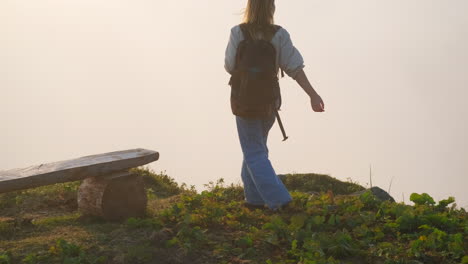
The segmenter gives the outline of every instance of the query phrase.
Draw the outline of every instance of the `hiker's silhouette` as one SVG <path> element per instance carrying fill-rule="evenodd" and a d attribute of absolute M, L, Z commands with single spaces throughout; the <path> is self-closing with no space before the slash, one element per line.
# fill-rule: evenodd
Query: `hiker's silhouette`
<path fill-rule="evenodd" d="M 241 175 L 244 186 L 245 201 L 248 206 L 266 206 L 272 210 L 276 210 L 288 204 L 292 199 L 289 193 L 275 172 L 268 157 L 267 139 L 269 131 L 274 123 L 277 116 L 285 138 L 286 139 L 277 111 L 281 104 L 281 100 L 278 79 L 279 70 L 283 71 L 300 85 L 310 98 L 312 110 L 318 112 L 324 112 L 324 102 L 313 88 L 303 70 L 304 66 L 303 58 L 298 50 L 293 45 L 289 34 L 284 28 L 274 24 L 275 0 L 248 0 L 244 16 L 244 23 L 234 26 L 231 30 L 230 36 L 225 55 L 225 70 L 232 75 L 230 80 L 231 90 L 231 104 L 232 110 L 235 115 L 238 133 L 243 156 Z"/>

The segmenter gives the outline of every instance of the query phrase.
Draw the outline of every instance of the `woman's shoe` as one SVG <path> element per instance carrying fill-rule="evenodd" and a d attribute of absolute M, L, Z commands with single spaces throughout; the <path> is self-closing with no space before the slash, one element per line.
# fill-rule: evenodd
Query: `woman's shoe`
<path fill-rule="evenodd" d="M 291 202 L 293 201 L 290 201 L 288 202 L 273 210 L 273 211 L 278 212 L 286 212 L 292 210 Z"/>
<path fill-rule="evenodd" d="M 265 209 L 265 205 L 253 204 L 246 202 L 245 203 L 244 201 L 243 206 L 252 210 L 259 209 Z"/>

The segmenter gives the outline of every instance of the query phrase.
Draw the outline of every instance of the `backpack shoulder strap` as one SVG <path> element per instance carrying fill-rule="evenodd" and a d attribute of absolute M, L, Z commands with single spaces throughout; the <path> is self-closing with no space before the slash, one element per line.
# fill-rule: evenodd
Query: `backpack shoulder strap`
<path fill-rule="evenodd" d="M 274 29 L 274 32 L 273 37 L 282 27 L 278 25 L 273 25 Z M 284 77 L 285 75 L 283 69 L 280 68 L 281 72 L 281 77 Z"/>
<path fill-rule="evenodd" d="M 275 33 L 282 28 L 282 27 L 278 25 L 274 25 L 273 24 Z"/>
<path fill-rule="evenodd" d="M 243 24 L 239 24 L 241 30 L 243 34 L 245 40 L 251 40 L 252 38 L 252 37 L 249 30 L 248 31 L 247 24 L 245 23 L 241 23 Z M 271 39 L 277 32 L 277 31 L 281 29 L 282 27 L 278 25 L 273 25 L 273 34 L 271 35 Z"/>
<path fill-rule="evenodd" d="M 245 40 L 251 40 L 251 36 L 248 29 L 247 30 L 247 25 L 244 23 L 243 23 L 239 25 L 242 32 Z"/>
<path fill-rule="evenodd" d="M 271 41 L 279 30 L 281 29 L 281 26 L 277 25 L 272 25 L 272 28 L 269 30 L 271 30 L 270 32 L 270 36 L 269 40 Z"/>

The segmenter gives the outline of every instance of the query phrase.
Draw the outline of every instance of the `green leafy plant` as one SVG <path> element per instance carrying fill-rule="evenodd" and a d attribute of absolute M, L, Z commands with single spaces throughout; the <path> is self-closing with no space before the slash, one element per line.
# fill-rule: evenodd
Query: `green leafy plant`
<path fill-rule="evenodd" d="M 12 263 L 10 262 L 11 260 L 10 256 L 6 253 L 4 253 L 0 252 L 0 264 L 8 264 Z"/>
<path fill-rule="evenodd" d="M 412 193 L 410 197 L 410 201 L 414 202 L 417 205 L 434 205 L 435 203 L 434 199 L 429 195 L 426 193 L 419 194 L 415 193 Z"/>
<path fill-rule="evenodd" d="M 79 214 L 50 210 L 50 215 L 42 215 L 30 222 L 22 220 L 22 209 L 43 208 L 29 205 L 25 202 L 33 196 L 42 201 L 58 194 L 77 194 L 74 186 L 55 186 L 50 190 L 33 191 L 0 196 L 0 203 L 12 218 L 0 222 L 0 247 L 10 253 L 0 252 L 0 263 L 84 263 L 154 263 L 157 257 L 158 263 L 264 263 L 339 264 L 383 263 L 388 264 L 431 263 L 457 264 L 468 263 L 468 213 L 462 208 L 456 208 L 453 196 L 436 203 L 428 194 L 411 194 L 412 205 L 379 200 L 369 191 L 348 195 L 358 189 L 363 190 L 352 183 L 342 184 L 328 176 L 315 176 L 311 174 L 287 175 L 285 181 L 289 186 L 293 200 L 285 210 L 251 209 L 243 206 L 244 199 L 242 186 L 236 185 L 226 185 L 223 179 L 208 183 L 205 191 L 199 192 L 178 184 L 166 174 L 156 174 L 146 169 L 139 169 L 135 172 L 145 177 L 145 183 L 152 202 L 149 206 L 158 206 L 160 201 L 164 206 L 144 218 L 131 218 L 119 223 L 113 223 L 83 218 Z M 69 211 L 69 207 L 56 206 L 52 209 L 62 208 Z M 12 200 L 17 208 L 11 207 Z"/>

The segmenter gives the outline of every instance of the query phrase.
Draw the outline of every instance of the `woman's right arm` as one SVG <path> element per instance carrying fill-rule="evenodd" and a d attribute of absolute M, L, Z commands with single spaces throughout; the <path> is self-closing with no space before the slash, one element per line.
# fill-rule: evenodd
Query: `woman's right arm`
<path fill-rule="evenodd" d="M 305 92 L 309 95 L 311 102 L 312 109 L 316 112 L 324 112 L 324 103 L 320 96 L 318 94 L 313 88 L 308 79 L 303 69 L 300 69 L 297 73 L 295 77 L 296 82 L 302 87 Z"/>
<path fill-rule="evenodd" d="M 303 70 L 304 66 L 304 61 L 301 54 L 294 46 L 291 40 L 289 33 L 284 29 L 282 33 L 282 37 L 280 53 L 280 67 L 292 78 L 296 81 L 309 96 L 311 101 L 312 109 L 316 112 L 324 112 L 324 104 L 321 98 L 313 88 Z"/>

